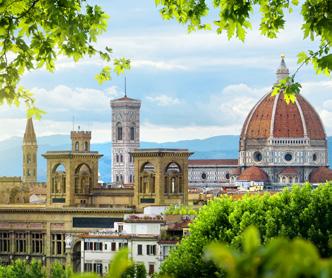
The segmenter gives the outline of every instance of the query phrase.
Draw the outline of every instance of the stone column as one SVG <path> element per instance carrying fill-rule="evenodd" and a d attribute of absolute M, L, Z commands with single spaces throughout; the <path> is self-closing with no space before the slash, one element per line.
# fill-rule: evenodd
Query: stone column
<path fill-rule="evenodd" d="M 72 257 L 73 253 L 72 248 L 73 238 L 71 234 L 67 234 L 65 235 L 66 251 L 66 266 L 67 266 L 71 267 L 72 265 Z"/>

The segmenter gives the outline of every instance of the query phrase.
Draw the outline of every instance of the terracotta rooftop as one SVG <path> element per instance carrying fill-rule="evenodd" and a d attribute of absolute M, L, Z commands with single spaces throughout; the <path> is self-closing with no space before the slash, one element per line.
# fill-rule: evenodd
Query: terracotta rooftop
<path fill-rule="evenodd" d="M 189 165 L 216 165 L 214 166 L 223 165 L 223 166 L 226 165 L 237 166 L 238 164 L 238 159 L 196 159 L 194 160 L 189 160 Z"/>
<path fill-rule="evenodd" d="M 288 167 L 284 169 L 280 172 L 280 174 L 287 175 L 298 175 L 298 171 L 294 168 L 290 167 Z"/>
<path fill-rule="evenodd" d="M 239 181 L 261 181 L 266 182 L 270 179 L 268 179 L 268 175 L 260 168 L 255 166 L 253 166 L 246 169 L 242 172 L 238 178 Z"/>
<path fill-rule="evenodd" d="M 325 140 L 326 137 L 323 125 L 319 116 L 315 110 L 310 104 L 302 95 L 298 95 L 295 104 L 287 104 L 284 100 L 284 94 L 282 93 L 275 96 L 271 96 L 271 92 L 268 92 L 252 109 L 248 115 L 243 126 L 241 134 L 241 139 L 266 139 L 270 137 L 285 138 L 302 138 L 307 136 L 311 139 L 321 140 Z M 277 70 L 282 72 L 282 77 L 288 74 L 288 70 L 283 59 L 282 58 L 281 67 Z"/>
<path fill-rule="evenodd" d="M 309 178 L 309 182 L 314 183 L 322 183 L 327 181 L 331 181 L 332 179 L 332 170 L 326 167 L 320 167 L 316 169 L 315 169 L 310 173 Z"/>
<path fill-rule="evenodd" d="M 310 104 L 300 95 L 297 96 L 297 100 L 295 104 L 285 104 L 283 92 L 276 96 L 271 96 L 270 92 L 263 97 L 263 98 L 252 110 L 249 114 L 243 126 L 241 134 L 241 138 L 256 139 L 266 139 L 270 136 L 280 138 L 302 138 L 306 135 L 311 139 L 315 139 L 324 140 L 326 136 L 323 126 L 318 114 Z"/>

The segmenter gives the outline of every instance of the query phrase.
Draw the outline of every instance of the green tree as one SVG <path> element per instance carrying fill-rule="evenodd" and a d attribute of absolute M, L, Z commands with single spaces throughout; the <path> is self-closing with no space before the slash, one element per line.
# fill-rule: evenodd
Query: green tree
<path fill-rule="evenodd" d="M 241 250 L 233 248 L 224 243 L 214 242 L 206 248 L 205 257 L 208 260 L 212 260 L 219 270 L 221 276 L 232 278 L 239 278 L 243 277 L 250 278 L 281 278 L 286 277 L 291 278 L 302 277 L 323 278 L 332 276 L 332 259 L 324 259 L 320 258 L 317 248 L 310 242 L 298 238 L 290 240 L 280 237 L 272 239 L 266 246 L 261 245 L 259 233 L 255 227 L 251 226 L 245 230 L 242 239 L 242 246 Z"/>
<path fill-rule="evenodd" d="M 184 215 L 196 215 L 198 211 L 198 209 L 194 209 L 192 206 L 178 205 L 171 205 L 165 210 L 164 214 L 167 215 L 179 215 L 177 214 Z"/>
<path fill-rule="evenodd" d="M 314 50 L 303 51 L 298 54 L 298 61 L 299 67 L 290 77 L 283 80 L 275 87 L 274 94 L 281 90 L 287 93 L 284 95 L 287 102 L 294 102 L 297 94 L 300 92 L 301 85 L 295 81 L 295 75 L 302 66 L 309 63 L 313 65 L 317 73 L 324 73 L 330 77 L 332 69 L 332 55 L 331 51 L 332 43 L 332 0 L 307 0 L 303 1 L 293 0 L 250 0 L 246 1 L 240 0 L 235 0 L 231 1 L 225 0 L 155 0 L 156 5 L 161 7 L 160 12 L 162 16 L 166 20 L 174 19 L 180 23 L 188 26 L 188 31 L 203 30 L 210 30 L 214 28 L 218 34 L 226 33 L 229 40 L 234 37 L 244 42 L 248 30 L 252 29 L 251 18 L 256 7 L 259 11 L 261 15 L 259 28 L 262 35 L 272 39 L 277 37 L 279 31 L 285 28 L 285 13 L 295 11 L 300 13 L 303 19 L 302 28 L 303 38 L 319 43 L 318 49 Z M 212 9 L 218 12 L 216 17 L 211 23 L 206 17 Z"/>
<path fill-rule="evenodd" d="M 98 36 L 107 29 L 107 23 L 108 15 L 97 5 L 91 5 L 88 0 L 1 0 L 0 6 L 0 105 L 5 101 L 9 104 L 14 104 L 18 106 L 21 102 L 25 102 L 29 118 L 33 115 L 40 117 L 43 112 L 35 107 L 32 93 L 18 85 L 20 79 L 25 72 L 40 68 L 45 68 L 52 73 L 55 69 L 55 63 L 60 55 L 71 58 L 76 62 L 86 56 L 91 57 L 97 55 L 105 61 L 113 65 L 113 71 L 119 74 L 130 67 L 129 60 L 123 58 L 111 59 L 112 49 L 107 47 L 103 50 L 98 49 L 94 46 Z M 106 65 L 96 77 L 100 83 L 111 78 L 111 67 Z"/>
<path fill-rule="evenodd" d="M 126 269 L 126 271 L 122 274 L 121 278 L 146 278 L 147 276 L 146 270 L 144 264 L 142 263 L 135 263 Z"/>
<path fill-rule="evenodd" d="M 229 197 L 216 198 L 201 209 L 190 227 L 190 235 L 184 238 L 176 249 L 172 251 L 170 255 L 161 266 L 161 274 L 168 274 L 177 277 L 212 277 L 217 270 L 214 264 L 203 260 L 204 247 L 216 240 L 227 243 L 236 248 L 241 248 L 241 235 L 248 226 L 253 225 L 257 227 L 261 235 L 262 244 L 267 244 L 273 237 L 280 236 L 290 238 L 301 237 L 310 241 L 316 246 L 323 257 L 332 256 L 332 250 L 329 243 L 332 237 L 332 184 L 328 183 L 313 190 L 309 184 L 302 187 L 297 186 L 274 195 L 266 194 L 262 196 L 246 196 L 241 200 L 233 200 Z"/>

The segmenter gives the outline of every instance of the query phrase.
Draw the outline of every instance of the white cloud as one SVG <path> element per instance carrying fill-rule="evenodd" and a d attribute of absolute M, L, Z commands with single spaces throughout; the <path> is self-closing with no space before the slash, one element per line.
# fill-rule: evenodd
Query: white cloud
<path fill-rule="evenodd" d="M 163 61 L 143 60 L 137 60 L 133 59 L 131 63 L 132 67 L 135 68 L 149 67 L 154 68 L 160 70 L 187 70 L 188 68 L 187 66 L 179 64 L 175 62 L 169 61 Z"/>
<path fill-rule="evenodd" d="M 168 106 L 177 105 L 181 103 L 181 102 L 178 98 L 174 97 L 171 97 L 167 95 L 163 94 L 159 95 L 153 96 L 147 96 L 146 99 L 151 102 L 156 104 L 159 106 Z"/>
<path fill-rule="evenodd" d="M 141 130 L 141 141 L 159 142 L 176 141 L 182 140 L 197 139 L 202 139 L 223 134 L 239 134 L 241 129 L 241 125 L 217 126 L 212 125 L 210 126 L 201 126 L 197 125 L 189 126 L 178 127 L 166 126 L 157 125 L 149 123 L 143 123 Z"/>
<path fill-rule="evenodd" d="M 72 88 L 63 85 L 59 85 L 51 90 L 47 90 L 42 88 L 33 88 L 32 91 L 34 93 L 36 100 L 36 105 L 41 108 L 45 108 L 49 113 L 56 112 L 68 112 L 89 111 L 90 113 L 94 111 L 99 111 L 104 109 L 108 109 L 110 100 L 120 95 L 119 89 L 115 86 L 108 88 L 104 91 L 91 88 Z"/>

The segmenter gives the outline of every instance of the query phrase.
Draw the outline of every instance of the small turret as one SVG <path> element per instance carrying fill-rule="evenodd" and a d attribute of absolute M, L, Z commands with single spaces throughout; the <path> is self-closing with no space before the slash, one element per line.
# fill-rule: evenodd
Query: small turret
<path fill-rule="evenodd" d="M 79 131 L 71 131 L 72 149 L 73 152 L 90 152 L 90 146 L 91 136 L 91 132 L 89 131 L 83 131 L 77 130 Z"/>
<path fill-rule="evenodd" d="M 30 119 L 27 119 L 26 127 L 23 140 L 23 182 L 27 182 L 32 183 L 37 182 L 37 151 L 38 147 L 37 143 L 36 136 L 34 129 L 32 118 L 28 118 Z"/>

